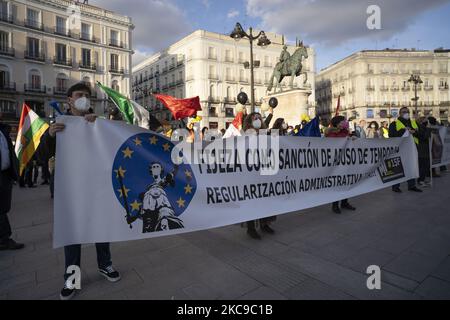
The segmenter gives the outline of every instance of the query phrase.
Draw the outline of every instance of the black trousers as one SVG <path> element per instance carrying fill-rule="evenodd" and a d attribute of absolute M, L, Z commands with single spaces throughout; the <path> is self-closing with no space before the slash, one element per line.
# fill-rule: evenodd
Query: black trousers
<path fill-rule="evenodd" d="M 64 277 L 65 281 L 71 275 L 66 273 L 69 266 L 74 265 L 79 267 L 81 263 L 81 247 L 80 243 L 75 245 L 72 245 L 64 247 L 65 257 L 65 266 Z M 112 265 L 111 258 L 110 247 L 110 243 L 97 243 L 96 246 L 98 268 L 104 268 Z"/>
<path fill-rule="evenodd" d="M 12 188 L 12 181 L 9 176 L 6 172 L 0 172 L 0 232 L 0 240 L 6 240 L 10 238 L 11 234 L 11 228 L 7 214 L 11 210 Z"/>
<path fill-rule="evenodd" d="M 416 186 L 415 179 L 411 179 L 407 181 L 408 189 L 412 188 Z M 397 185 L 393 185 L 392 188 L 399 188 L 400 186 L 400 184 L 395 184 Z"/>
<path fill-rule="evenodd" d="M 272 216 L 274 217 L 270 217 L 259 219 L 260 225 L 261 226 L 263 226 L 272 222 L 276 220 L 276 216 Z M 255 230 L 256 228 L 255 220 L 252 220 L 247 222 L 247 229 L 251 229 Z"/>
<path fill-rule="evenodd" d="M 341 206 L 347 204 L 348 204 L 348 199 L 345 199 L 341 200 Z M 334 207 L 338 207 L 339 205 L 339 201 L 335 201 L 337 202 L 333 202 L 332 205 Z"/>
<path fill-rule="evenodd" d="M 429 176 L 430 172 L 430 159 L 428 158 L 419 158 L 419 176 L 418 181 L 425 181 L 426 177 Z"/>

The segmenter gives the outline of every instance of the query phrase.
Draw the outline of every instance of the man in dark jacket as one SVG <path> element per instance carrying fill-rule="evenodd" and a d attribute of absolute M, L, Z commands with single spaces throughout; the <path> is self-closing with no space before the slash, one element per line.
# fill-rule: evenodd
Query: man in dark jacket
<path fill-rule="evenodd" d="M 83 83 L 78 83 L 68 89 L 68 103 L 70 108 L 69 115 L 84 117 L 88 122 L 94 122 L 97 116 L 91 112 L 90 104 L 91 88 Z M 64 247 L 65 257 L 65 272 L 64 277 L 66 281 L 60 295 L 61 300 L 67 300 L 73 297 L 76 289 L 71 280 L 67 271 L 70 266 L 80 266 L 81 254 L 81 244 L 77 244 Z M 109 243 L 96 243 L 98 269 L 99 273 L 112 283 L 120 280 L 120 275 L 112 266 L 111 256 Z M 45 158 L 50 159 L 55 157 L 56 149 L 56 141 L 57 133 L 65 130 L 65 125 L 61 123 L 52 123 L 49 129 L 42 138 L 41 143 L 43 143 Z M 56 163 L 59 160 L 55 159 Z"/>
<path fill-rule="evenodd" d="M 0 112 L 0 250 L 15 250 L 24 248 L 24 245 L 16 242 L 10 238 L 12 233 L 11 228 L 7 214 L 11 210 L 12 191 L 13 181 L 18 181 L 18 175 L 17 171 L 18 167 L 18 161 L 14 151 L 10 135 L 10 127 L 2 123 L 1 119 L 2 116 Z"/>
<path fill-rule="evenodd" d="M 399 116 L 397 120 L 391 123 L 389 127 L 389 137 L 403 137 L 407 131 L 412 135 L 417 147 L 419 144 L 419 127 L 415 120 L 410 118 L 410 113 L 408 107 L 402 107 L 399 112 Z M 415 192 L 422 192 L 416 185 L 415 179 L 411 179 L 407 181 L 408 185 L 408 190 Z M 400 187 L 400 183 L 392 186 L 392 191 L 399 193 L 401 192 Z"/>

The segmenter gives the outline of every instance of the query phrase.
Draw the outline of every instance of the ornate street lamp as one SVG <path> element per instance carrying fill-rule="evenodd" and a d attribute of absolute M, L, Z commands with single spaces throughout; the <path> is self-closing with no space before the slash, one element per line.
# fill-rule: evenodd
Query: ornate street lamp
<path fill-rule="evenodd" d="M 249 27 L 249 35 L 244 31 L 240 23 L 236 23 L 235 29 L 231 32 L 230 37 L 238 41 L 244 38 L 248 39 L 250 43 L 250 73 L 251 79 L 250 77 L 251 95 L 251 112 L 255 112 L 255 105 L 254 82 L 254 67 L 255 67 L 253 59 L 253 42 L 258 39 L 257 45 L 262 48 L 264 48 L 271 44 L 271 42 L 266 36 L 264 31 L 260 31 L 258 35 L 254 36 L 253 33 L 253 28 Z"/>
<path fill-rule="evenodd" d="M 417 95 L 417 87 L 418 85 L 423 83 L 423 82 L 420 77 L 420 75 L 418 75 L 412 74 L 408 81 L 409 82 L 414 84 L 414 98 L 410 99 L 413 100 L 415 103 L 415 112 L 416 118 L 418 115 L 418 102 L 419 98 Z"/>

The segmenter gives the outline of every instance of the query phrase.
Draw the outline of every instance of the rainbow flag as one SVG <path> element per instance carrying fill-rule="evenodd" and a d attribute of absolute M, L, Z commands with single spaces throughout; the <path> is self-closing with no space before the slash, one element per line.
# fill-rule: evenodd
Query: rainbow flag
<path fill-rule="evenodd" d="M 23 106 L 20 120 L 18 132 L 15 147 L 15 152 L 20 164 L 20 174 L 21 176 L 25 168 L 40 144 L 40 140 L 42 136 L 48 128 L 50 126 L 43 120 L 28 106 L 24 102 Z"/>

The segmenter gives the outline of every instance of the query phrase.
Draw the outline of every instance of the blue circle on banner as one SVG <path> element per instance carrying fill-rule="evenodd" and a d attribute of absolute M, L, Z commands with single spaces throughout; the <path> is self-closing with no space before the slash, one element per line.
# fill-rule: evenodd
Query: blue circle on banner
<path fill-rule="evenodd" d="M 138 219 L 143 220 L 143 233 L 175 229 L 184 227 L 183 222 L 180 217 L 188 207 L 194 196 L 197 186 L 195 177 L 190 165 L 185 163 L 176 165 L 172 162 L 171 153 L 174 145 L 169 139 L 155 133 L 140 133 L 129 138 L 118 150 L 115 157 L 112 170 L 112 185 L 117 199 L 125 211 L 126 215 L 124 221 L 130 225 Z"/>

